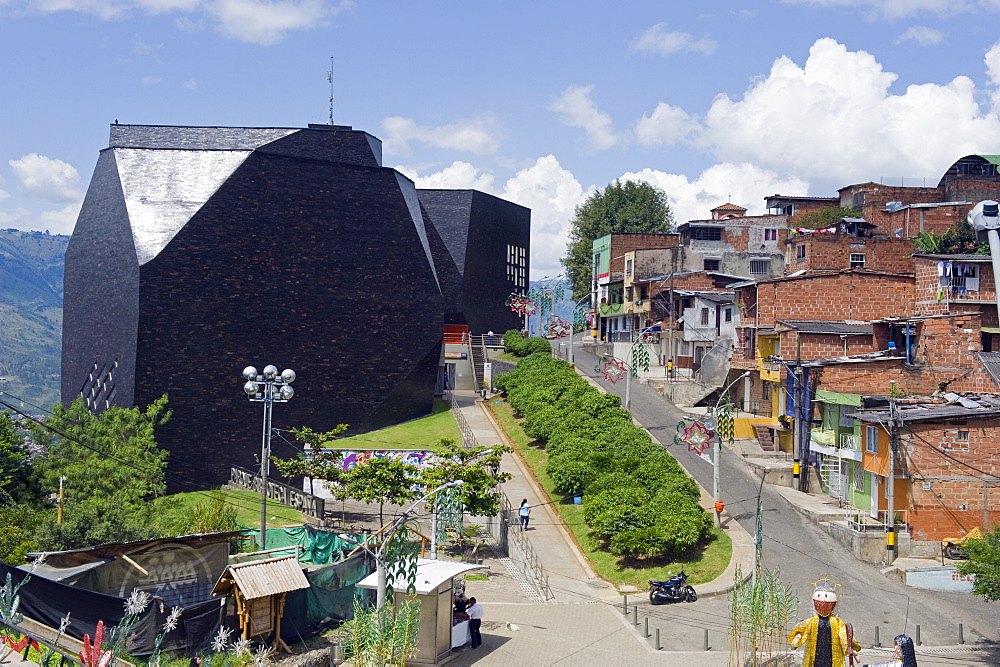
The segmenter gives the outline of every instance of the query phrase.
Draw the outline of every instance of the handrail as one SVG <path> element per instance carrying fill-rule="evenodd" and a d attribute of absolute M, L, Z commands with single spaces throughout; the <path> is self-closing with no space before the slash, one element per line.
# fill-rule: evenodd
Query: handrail
<path fill-rule="evenodd" d="M 77 654 L 71 653 L 56 646 L 49 646 L 57 640 L 46 638 L 35 632 L 30 631 L 23 625 L 36 625 L 53 633 L 58 633 L 58 631 L 34 620 L 25 618 L 21 624 L 13 624 L 0 620 L 0 626 L 5 626 L 14 632 L 29 638 L 29 642 L 20 655 L 26 659 L 32 641 L 59 655 L 59 660 L 57 664 L 61 666 L 67 663 L 77 665 L 83 665 Z M 70 636 L 63 634 L 57 641 L 64 641 L 68 644 L 78 644 L 82 647 L 79 641 Z M 115 657 L 115 665 L 132 665 Z"/>

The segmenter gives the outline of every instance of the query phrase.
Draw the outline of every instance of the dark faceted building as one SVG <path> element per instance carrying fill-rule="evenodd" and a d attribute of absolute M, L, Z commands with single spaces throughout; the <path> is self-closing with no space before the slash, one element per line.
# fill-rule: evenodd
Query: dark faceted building
<path fill-rule="evenodd" d="M 483 334 L 492 329 L 498 333 L 511 329 L 521 329 L 522 317 L 508 308 L 498 311 L 498 304 L 503 306 L 512 292 L 528 292 L 527 276 L 530 224 L 530 210 L 502 199 L 475 190 L 417 190 L 424 218 L 429 224 L 430 245 L 445 302 L 445 324 L 467 325 L 472 333 Z"/>
<path fill-rule="evenodd" d="M 295 398 L 274 408 L 275 427 L 307 426 L 326 431 L 343 422 L 359 433 L 430 413 L 441 358 L 443 324 L 448 313 L 496 329 L 507 315 L 504 298 L 517 287 L 505 272 L 505 247 L 519 245 L 527 258 L 529 211 L 479 192 L 430 192 L 459 202 L 436 229 L 422 208 L 423 197 L 408 178 L 381 164 L 381 142 L 369 134 L 343 126 L 311 125 L 306 129 L 181 127 L 112 125 L 109 148 L 102 150 L 66 255 L 61 397 L 66 404 L 81 395 L 94 412 L 112 405 L 143 406 L 167 392 L 174 417 L 159 431 L 158 442 L 171 451 L 167 477 L 172 490 L 202 488 L 227 482 L 230 464 L 257 468 L 261 441 L 261 405 L 249 402 L 242 390 L 242 368 L 269 365 L 296 370 Z M 495 274 L 488 298 L 468 297 L 469 278 L 487 283 L 484 272 Z M 286 458 L 295 452 L 275 438 L 273 453 Z"/>

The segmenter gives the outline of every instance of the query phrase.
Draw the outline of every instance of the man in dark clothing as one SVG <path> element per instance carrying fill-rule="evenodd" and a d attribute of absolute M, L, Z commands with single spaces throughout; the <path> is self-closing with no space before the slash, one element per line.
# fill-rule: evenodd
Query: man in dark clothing
<path fill-rule="evenodd" d="M 469 627 L 471 638 L 471 648 L 478 648 L 482 643 L 482 639 L 480 631 L 483 615 L 483 608 L 477 601 L 475 597 L 469 599 L 470 605 L 466 611 L 470 618 Z"/>

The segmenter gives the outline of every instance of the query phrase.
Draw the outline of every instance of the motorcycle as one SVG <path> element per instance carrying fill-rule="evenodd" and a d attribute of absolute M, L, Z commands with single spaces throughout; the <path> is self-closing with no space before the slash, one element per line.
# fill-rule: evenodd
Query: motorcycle
<path fill-rule="evenodd" d="M 650 588 L 649 595 L 651 604 L 656 605 L 684 601 L 695 602 L 698 596 L 692 586 L 688 585 L 686 575 L 683 571 L 665 581 L 648 580 Z"/>

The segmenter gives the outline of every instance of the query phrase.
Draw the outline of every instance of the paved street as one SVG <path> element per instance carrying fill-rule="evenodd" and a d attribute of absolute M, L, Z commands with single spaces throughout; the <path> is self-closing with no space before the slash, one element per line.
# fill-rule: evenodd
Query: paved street
<path fill-rule="evenodd" d="M 792 584 L 799 596 L 799 614 L 804 617 L 810 610 L 809 598 L 815 581 L 825 576 L 841 583 L 839 613 L 854 625 L 858 639 L 864 645 L 873 644 L 876 625 L 879 629 L 883 646 L 899 633 L 914 635 L 919 624 L 923 644 L 948 645 L 957 643 L 957 623 L 964 623 L 966 643 L 981 639 L 1000 641 L 1000 610 L 975 596 L 957 593 L 931 592 L 904 586 L 899 579 L 882 575 L 878 567 L 858 561 L 824 532 L 805 519 L 775 490 L 765 485 L 762 496 L 764 505 L 764 542 L 763 565 L 768 569 L 780 567 L 783 581 Z M 729 512 L 749 531 L 754 531 L 755 503 L 759 481 L 736 454 L 724 449 L 720 477 L 721 495 Z M 685 414 L 647 385 L 633 383 L 631 410 L 635 418 L 662 443 L 670 443 L 677 422 Z M 672 623 L 697 623 L 710 629 L 724 627 L 726 620 L 726 603 L 723 597 L 701 604 L 697 614 L 686 606 L 656 612 Z M 712 488 L 712 466 L 700 457 L 684 449 L 671 446 L 671 451 L 688 471 L 707 489 Z M 575 352 L 578 370 L 610 392 L 624 397 L 624 382 L 613 385 L 593 371 L 597 358 L 577 347 Z"/>

